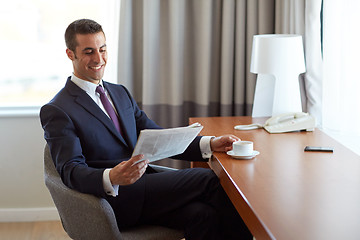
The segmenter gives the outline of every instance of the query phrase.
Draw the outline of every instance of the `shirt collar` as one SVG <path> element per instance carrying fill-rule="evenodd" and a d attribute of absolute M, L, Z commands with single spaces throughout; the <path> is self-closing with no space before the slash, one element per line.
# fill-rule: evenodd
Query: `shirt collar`
<path fill-rule="evenodd" d="M 103 86 L 104 88 L 102 78 L 99 83 L 99 84 L 95 84 L 91 82 L 84 80 L 81 79 L 77 77 L 73 74 L 72 73 L 71 80 L 71 81 L 75 83 L 76 85 L 82 89 L 88 94 L 91 96 L 96 96 L 96 87 L 99 85 Z"/>

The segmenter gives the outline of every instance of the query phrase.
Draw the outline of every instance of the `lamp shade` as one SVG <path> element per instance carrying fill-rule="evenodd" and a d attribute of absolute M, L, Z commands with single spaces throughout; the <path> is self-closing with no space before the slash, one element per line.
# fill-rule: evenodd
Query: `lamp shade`
<path fill-rule="evenodd" d="M 291 34 L 267 34 L 263 35 L 255 35 L 253 38 L 253 43 L 250 72 L 258 74 L 254 98 L 253 110 L 252 117 L 274 116 L 279 114 L 291 112 L 302 112 L 299 82 L 299 74 L 305 72 L 305 67 L 303 47 L 302 36 Z"/>
<path fill-rule="evenodd" d="M 305 72 L 305 68 L 303 48 L 302 36 L 293 34 L 266 34 L 264 35 L 255 35 L 253 38 L 253 44 L 251 61 L 250 72 L 254 73 L 269 74 L 274 74 L 285 71 L 292 72 L 301 73 Z"/>

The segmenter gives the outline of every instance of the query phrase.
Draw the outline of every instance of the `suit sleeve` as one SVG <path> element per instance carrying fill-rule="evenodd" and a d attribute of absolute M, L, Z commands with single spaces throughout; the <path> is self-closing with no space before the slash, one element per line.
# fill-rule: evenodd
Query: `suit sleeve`
<path fill-rule="evenodd" d="M 89 167 L 85 162 L 85 158 L 82 154 L 82 150 L 79 138 L 77 136 L 75 127 L 71 119 L 66 113 L 56 106 L 51 104 L 47 104 L 41 108 L 40 115 L 41 123 L 44 130 L 44 136 L 50 148 L 52 157 L 56 167 L 65 185 L 80 192 L 92 194 L 101 197 L 105 196 L 106 194 L 103 188 L 102 181 L 104 169 L 98 169 Z"/>

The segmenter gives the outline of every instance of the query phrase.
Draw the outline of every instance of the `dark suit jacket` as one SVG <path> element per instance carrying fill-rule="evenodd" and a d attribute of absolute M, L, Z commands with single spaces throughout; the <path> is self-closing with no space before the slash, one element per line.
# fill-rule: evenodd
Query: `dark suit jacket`
<path fill-rule="evenodd" d="M 44 132 L 44 136 L 49 146 L 56 168 L 65 184 L 69 187 L 81 192 L 95 195 L 107 199 L 113 208 L 119 225 L 130 225 L 135 224 L 141 213 L 141 207 L 144 201 L 146 179 L 145 175 L 132 185 L 119 187 L 119 196 L 114 198 L 106 194 L 103 187 L 103 169 L 113 167 L 119 163 L 130 158 L 137 141 L 141 129 L 156 129 L 160 127 L 146 116 L 144 112 L 140 110 L 135 101 L 124 86 L 103 82 L 119 115 L 123 136 L 118 132 L 110 119 L 88 95 L 85 91 L 80 88 L 68 78 L 65 87 L 47 104 L 41 108 L 40 117 Z M 203 161 L 199 146 L 200 137 L 196 137 L 183 154 L 175 156 L 173 158 L 197 161 Z M 172 179 L 166 179 L 163 181 L 172 181 Z"/>
<path fill-rule="evenodd" d="M 120 135 L 110 119 L 86 93 L 68 78 L 65 87 L 47 104 L 42 107 L 40 113 L 41 122 L 44 130 L 44 135 L 48 144 L 58 172 L 66 185 L 81 192 L 93 194 L 100 197 L 106 197 L 102 182 L 104 168 L 113 167 L 122 161 L 129 159 L 135 146 L 139 134 L 142 129 L 155 129 L 160 127 L 147 117 L 145 113 L 140 109 L 130 94 L 124 86 L 112 84 L 104 81 L 104 85 L 111 97 L 119 116 L 124 137 Z M 197 137 L 183 154 L 176 156 L 179 159 L 185 159 L 197 161 L 203 161 L 199 147 L 199 143 L 200 137 Z"/>

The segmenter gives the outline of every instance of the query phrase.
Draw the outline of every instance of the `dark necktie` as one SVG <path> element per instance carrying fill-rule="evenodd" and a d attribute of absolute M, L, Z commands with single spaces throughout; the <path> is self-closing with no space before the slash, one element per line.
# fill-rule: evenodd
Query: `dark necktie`
<path fill-rule="evenodd" d="M 114 109 L 112 106 L 112 105 L 107 97 L 103 88 L 100 84 L 96 89 L 96 92 L 100 94 L 100 99 L 106 111 L 113 122 L 117 130 L 121 133 L 121 131 L 119 121 Z"/>

